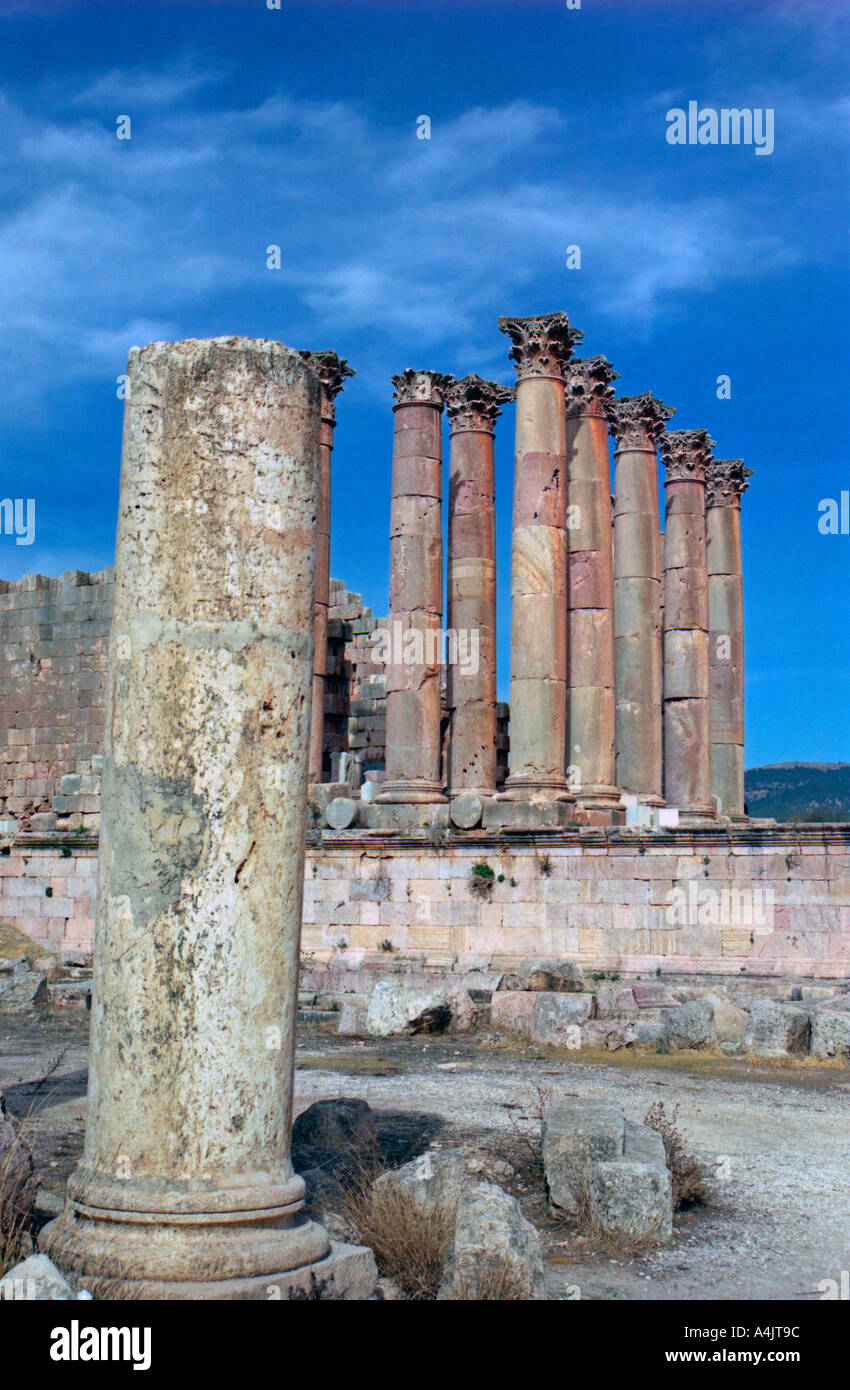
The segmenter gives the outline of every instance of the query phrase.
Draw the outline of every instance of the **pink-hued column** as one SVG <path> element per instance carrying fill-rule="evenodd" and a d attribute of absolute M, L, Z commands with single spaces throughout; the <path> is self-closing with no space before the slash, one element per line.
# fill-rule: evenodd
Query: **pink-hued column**
<path fill-rule="evenodd" d="M 385 802 L 422 803 L 443 801 L 440 736 L 442 581 L 442 463 L 441 418 L 449 378 L 437 372 L 407 370 L 392 380 L 396 390 L 391 518 L 390 565 L 391 652 L 387 672 L 386 743 L 386 780 L 378 799 Z"/>
<path fill-rule="evenodd" d="M 611 383 L 618 375 L 604 357 L 571 362 L 566 370 L 566 445 L 568 492 L 567 534 L 568 562 L 568 704 L 567 765 L 575 770 L 570 781 L 580 805 L 588 809 L 609 809 L 621 801 L 616 782 L 616 741 L 614 611 L 610 464 L 608 438 L 607 407 L 614 393 Z"/>
<path fill-rule="evenodd" d="M 309 770 L 309 783 L 321 783 L 323 779 L 324 722 L 325 691 L 327 672 L 327 634 L 330 568 L 331 460 L 336 420 L 335 398 L 343 388 L 344 380 L 354 375 L 353 369 L 333 351 L 315 353 L 304 351 L 299 355 L 313 368 L 321 382 L 321 420 L 318 469 L 319 473 L 316 586 L 314 610 L 314 658 L 311 707 Z"/>
<path fill-rule="evenodd" d="M 705 430 L 665 432 L 661 440 L 662 459 L 666 467 L 664 648 L 664 794 L 668 806 L 678 808 L 684 823 L 715 817 L 710 786 L 710 729 L 708 639 L 708 594 L 705 539 L 705 470 L 713 443 Z"/>
<path fill-rule="evenodd" d="M 516 426 L 511 592 L 512 598 L 510 708 L 510 771 L 504 794 L 522 799 L 543 796 L 566 801 L 573 800 L 565 773 L 567 648 L 566 461 L 564 375 L 574 345 L 582 336 L 561 313 L 541 317 L 499 319 L 499 328 L 512 338 L 511 357 L 517 369 Z"/>
<path fill-rule="evenodd" d="M 491 796 L 496 788 L 496 586 L 494 432 L 500 405 L 513 399 L 514 390 L 472 374 L 451 384 L 446 391 L 446 407 L 450 422 L 448 542 L 448 639 L 455 649 L 449 651 L 446 669 L 447 702 L 451 719 L 448 761 L 450 796 L 472 791 Z"/>
<path fill-rule="evenodd" d="M 663 695 L 662 617 L 663 601 L 658 482 L 658 444 L 666 422 L 675 412 L 649 394 L 612 401 L 608 409 L 609 425 L 615 440 L 614 547 L 614 603 L 617 781 L 623 792 L 637 796 L 642 804 L 663 807 L 662 699 Z"/>
<path fill-rule="evenodd" d="M 744 771 L 745 703 L 744 680 L 744 627 L 740 503 L 752 472 L 739 460 L 709 460 L 706 471 L 706 521 L 709 616 L 710 723 L 711 727 L 711 790 L 721 815 L 743 820 L 745 813 Z"/>

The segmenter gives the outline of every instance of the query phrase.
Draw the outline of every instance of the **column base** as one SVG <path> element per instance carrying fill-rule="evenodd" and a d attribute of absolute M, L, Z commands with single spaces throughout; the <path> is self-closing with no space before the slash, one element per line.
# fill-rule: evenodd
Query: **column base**
<path fill-rule="evenodd" d="M 529 801 L 534 800 L 561 801 L 567 803 L 575 803 L 576 797 L 565 776 L 549 776 L 525 774 L 509 775 L 504 785 L 504 790 L 496 796 L 496 801 Z"/>
<path fill-rule="evenodd" d="M 701 807 L 679 808 L 679 825 L 684 828 L 693 827 L 709 824 L 716 825 L 718 821 L 716 809 L 712 806 Z"/>
<path fill-rule="evenodd" d="M 646 794 L 638 794 L 638 804 L 647 806 L 657 809 L 661 809 L 666 807 L 666 802 L 662 795 L 648 793 Z"/>
<path fill-rule="evenodd" d="M 575 797 L 578 804 L 583 808 L 595 810 L 608 810 L 621 807 L 621 790 L 615 786 L 600 784 L 593 784 L 585 786 L 581 786 L 575 790 Z"/>
<path fill-rule="evenodd" d="M 374 799 L 376 803 L 428 804 L 433 803 L 443 803 L 448 800 L 440 784 L 426 779 L 400 779 L 383 783 L 380 793 Z"/>

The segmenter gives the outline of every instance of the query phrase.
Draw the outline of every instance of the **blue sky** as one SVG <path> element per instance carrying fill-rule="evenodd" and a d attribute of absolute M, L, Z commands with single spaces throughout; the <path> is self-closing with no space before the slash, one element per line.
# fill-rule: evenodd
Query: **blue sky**
<path fill-rule="evenodd" d="M 36 498 L 36 542 L 28 548 L 0 535 L 0 577 L 110 564 L 114 545 L 122 406 L 116 387 L 132 343 L 237 332 L 342 353 L 359 372 L 340 400 L 334 468 L 332 572 L 386 612 L 392 419 L 390 376 L 408 366 L 513 379 L 496 317 L 565 309 L 585 334 L 582 355 L 608 355 L 624 395 L 651 390 L 677 409 L 674 427 L 710 429 L 721 457 L 742 457 L 756 471 L 743 505 L 748 654 L 748 762 L 850 759 L 850 537 L 818 532 L 818 502 L 848 489 L 848 132 L 850 128 L 850 24 L 845 6 L 814 0 L 764 4 L 585 0 L 573 11 L 561 0 L 373 3 L 244 0 L 240 3 L 0 3 L 0 323 L 2 496 Z M 670 147 L 665 112 L 692 99 L 704 106 L 773 107 L 776 151 L 760 158 L 751 147 Z M 497 439 L 500 588 L 500 691 L 507 695 L 513 411 L 505 410 Z M 281 245 L 282 269 L 266 269 L 267 245 Z M 582 269 L 566 269 L 566 247 L 581 245 Z M 117 117 L 131 116 L 132 140 L 116 139 Z M 432 140 L 416 139 L 417 117 L 431 117 Z M 731 400 L 716 399 L 719 375 L 731 377 Z"/>

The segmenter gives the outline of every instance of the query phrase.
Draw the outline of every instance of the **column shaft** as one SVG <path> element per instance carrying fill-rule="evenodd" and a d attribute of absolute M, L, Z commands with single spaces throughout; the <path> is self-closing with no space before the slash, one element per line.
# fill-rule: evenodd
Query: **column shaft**
<path fill-rule="evenodd" d="M 319 353 L 301 352 L 301 356 L 318 375 L 322 386 L 318 484 L 316 589 L 314 615 L 314 661 L 311 706 L 309 778 L 311 784 L 323 782 L 324 752 L 324 713 L 327 673 L 327 634 L 330 568 L 331 492 L 331 463 L 336 419 L 335 398 L 342 389 L 344 380 L 354 375 L 353 369 L 333 351 Z"/>
<path fill-rule="evenodd" d="M 606 408 L 613 393 L 610 383 L 617 375 L 603 357 L 570 363 L 566 372 L 566 445 L 568 488 L 567 538 L 569 561 L 568 586 L 568 648 L 569 652 L 567 766 L 573 769 L 571 784 L 582 807 L 605 810 L 619 803 L 620 794 L 616 785 L 616 735 L 614 614 L 610 468 Z"/>
<path fill-rule="evenodd" d="M 511 592 L 510 772 L 504 792 L 521 798 L 542 796 L 571 801 L 565 770 L 567 649 L 566 453 L 563 374 L 574 343 L 581 337 L 563 314 L 540 318 L 499 320 L 500 328 L 511 336 L 514 345 L 511 354 L 517 368 L 516 427 Z"/>
<path fill-rule="evenodd" d="M 500 404 L 513 398 L 513 390 L 472 375 L 449 386 L 446 401 L 451 424 L 448 533 L 448 651 L 446 671 L 447 701 L 450 715 L 449 762 L 449 794 L 472 791 L 491 796 L 496 789 L 496 588 L 494 430 Z"/>
<path fill-rule="evenodd" d="M 658 440 L 673 410 L 648 395 L 613 401 L 609 407 L 609 422 L 615 438 L 614 549 L 614 602 L 617 782 L 624 793 L 636 795 L 643 804 L 663 806 L 662 706 L 663 696 L 662 609 L 663 590 L 658 485 Z"/>
<path fill-rule="evenodd" d="M 239 338 L 154 344 L 131 353 L 125 422 L 106 729 L 92 1020 L 92 1055 L 84 1157 L 67 1187 L 70 1204 L 41 1240 L 64 1268 L 117 1281 L 137 1297 L 242 1297 L 282 1272 L 322 1259 L 330 1246 L 323 1230 L 300 1216 L 305 1185 L 292 1171 L 289 1148 L 308 766 L 308 724 L 312 663 L 320 388 L 315 372 L 282 345 Z"/>
<path fill-rule="evenodd" d="M 441 419 L 447 378 L 434 372 L 407 371 L 393 379 L 396 390 L 390 548 L 390 626 L 391 648 L 387 676 L 386 739 L 386 780 L 378 799 L 382 801 L 422 803 L 444 800 L 442 787 L 440 721 L 442 654 L 442 469 Z"/>
<path fill-rule="evenodd" d="M 664 795 L 669 806 L 678 808 L 684 821 L 714 818 L 710 787 L 710 727 L 708 645 L 708 600 L 705 543 L 705 466 L 712 443 L 704 430 L 666 432 L 662 439 L 662 454 L 667 471 L 665 516 L 664 687 Z"/>
<path fill-rule="evenodd" d="M 711 740 L 711 789 L 720 813 L 738 820 L 745 815 L 744 768 L 744 631 L 740 501 L 752 472 L 739 460 L 710 460 L 707 467 L 706 523 L 709 609 L 709 648 Z"/>

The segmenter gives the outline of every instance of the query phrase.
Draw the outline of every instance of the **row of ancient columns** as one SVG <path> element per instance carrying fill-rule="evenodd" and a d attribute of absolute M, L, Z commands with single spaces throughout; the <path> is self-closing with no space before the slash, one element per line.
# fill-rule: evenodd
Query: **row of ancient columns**
<path fill-rule="evenodd" d="M 574 361 L 572 351 L 582 336 L 564 314 L 500 320 L 517 373 L 511 588 L 510 773 L 501 796 L 510 799 L 576 801 L 590 819 L 604 820 L 626 795 L 650 807 L 677 807 L 684 822 L 743 814 L 743 627 L 739 505 L 749 471 L 738 461 L 715 460 L 706 431 L 667 431 L 673 410 L 649 395 L 614 400 L 616 374 L 604 357 Z M 465 792 L 496 795 L 496 590 L 493 434 L 499 407 L 513 393 L 473 375 L 458 382 L 433 371 L 408 371 L 397 377 L 392 496 L 390 600 L 392 628 L 422 636 L 395 656 L 388 671 L 386 780 L 380 801 L 433 802 Z M 478 668 L 449 661 L 445 675 L 450 723 L 447 786 L 441 775 L 440 699 L 442 595 L 442 514 L 441 413 L 449 414 L 448 633 L 477 633 Z M 660 529 L 657 472 L 659 443 L 666 472 L 665 534 Z M 615 440 L 614 498 L 610 493 L 609 429 Z"/>

